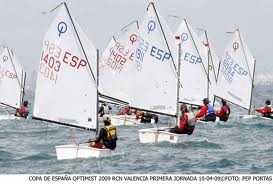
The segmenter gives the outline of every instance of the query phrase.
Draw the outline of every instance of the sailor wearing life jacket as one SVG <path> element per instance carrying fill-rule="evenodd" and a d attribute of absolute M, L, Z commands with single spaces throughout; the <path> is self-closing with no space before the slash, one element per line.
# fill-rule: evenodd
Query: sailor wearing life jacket
<path fill-rule="evenodd" d="M 98 113 L 100 117 L 102 117 L 106 114 L 109 114 L 111 109 L 113 109 L 111 107 L 104 102 L 100 107 Z"/>
<path fill-rule="evenodd" d="M 227 105 L 225 100 L 223 98 L 222 101 L 222 106 L 220 110 L 216 112 L 216 116 L 219 117 L 220 121 L 222 121 L 226 122 L 228 120 L 230 113 L 230 107 Z"/>
<path fill-rule="evenodd" d="M 29 114 L 28 107 L 28 101 L 24 101 L 23 104 L 23 106 L 18 109 L 18 110 L 15 114 L 15 116 L 24 117 L 22 118 L 27 118 L 28 114 Z"/>
<path fill-rule="evenodd" d="M 110 115 L 104 115 L 103 118 L 104 126 L 105 127 L 101 128 L 99 135 L 95 141 L 95 144 L 90 146 L 100 148 L 107 148 L 113 150 L 116 148 L 116 143 L 118 138 L 117 137 L 117 132 L 115 126 L 111 124 L 111 120 L 109 116 Z"/>
<path fill-rule="evenodd" d="M 273 120 L 273 109 L 271 103 L 271 101 L 270 100 L 266 100 L 265 102 L 265 106 L 254 110 L 260 113 L 265 117 L 272 118 Z"/>
<path fill-rule="evenodd" d="M 203 100 L 203 104 L 204 104 L 201 109 L 199 113 L 194 116 L 196 117 L 194 118 L 199 119 L 203 121 L 211 121 L 215 122 L 216 118 L 216 113 L 214 108 L 210 103 L 209 99 L 208 98 L 204 98 Z"/>
<path fill-rule="evenodd" d="M 170 129 L 170 132 L 180 134 L 186 134 L 191 135 L 193 132 L 195 127 L 196 121 L 195 117 L 194 117 L 193 113 L 189 112 L 186 105 L 184 104 L 183 103 L 180 107 L 181 112 L 182 114 L 179 121 L 179 124 L 173 128 Z"/>

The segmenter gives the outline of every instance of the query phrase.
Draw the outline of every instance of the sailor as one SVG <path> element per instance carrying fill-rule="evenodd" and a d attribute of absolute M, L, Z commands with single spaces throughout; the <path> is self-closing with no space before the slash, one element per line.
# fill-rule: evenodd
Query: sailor
<path fill-rule="evenodd" d="M 107 148 L 113 150 L 116 148 L 116 143 L 118 138 L 117 137 L 117 132 L 115 126 L 111 124 L 111 120 L 109 115 L 104 115 L 103 117 L 104 127 L 102 127 L 100 131 L 98 136 L 95 141 L 91 142 L 90 146 L 93 147 L 102 149 L 103 148 Z"/>
<path fill-rule="evenodd" d="M 142 111 L 136 111 L 136 119 L 141 119 L 141 123 L 151 123 L 151 120 L 154 119 L 154 122 L 157 123 L 159 119 L 158 116 L 159 115 L 148 113 L 147 111 L 146 113 Z"/>
<path fill-rule="evenodd" d="M 24 117 L 22 118 L 27 118 L 28 114 L 29 114 L 28 107 L 28 101 L 24 101 L 23 104 L 24 105 L 20 107 L 15 114 L 15 116 Z"/>
<path fill-rule="evenodd" d="M 222 121 L 226 122 L 228 120 L 230 113 L 230 107 L 227 105 L 225 100 L 223 98 L 221 101 L 222 105 L 221 109 L 220 109 L 216 112 L 216 116 L 219 117 L 220 121 Z"/>
<path fill-rule="evenodd" d="M 187 106 L 185 104 L 181 104 L 180 108 L 181 112 L 182 113 L 180 117 L 179 124 L 173 128 L 170 129 L 170 132 L 178 134 L 186 134 L 191 135 L 193 133 L 195 126 L 196 122 L 196 118 L 194 116 L 192 112 L 189 112 Z"/>
<path fill-rule="evenodd" d="M 104 102 L 100 107 L 98 113 L 100 117 L 102 117 L 106 114 L 109 114 L 111 109 L 113 109 L 111 107 Z"/>
<path fill-rule="evenodd" d="M 131 108 L 128 104 L 126 107 L 121 110 L 118 114 L 119 115 L 131 115 Z"/>
<path fill-rule="evenodd" d="M 266 100 L 265 102 L 265 106 L 254 110 L 262 114 L 262 116 L 266 117 L 271 118 L 273 119 L 273 109 L 271 103 L 271 101 L 270 100 Z"/>
<path fill-rule="evenodd" d="M 196 119 L 199 119 L 203 121 L 211 121 L 215 122 L 216 118 L 216 115 L 214 107 L 210 104 L 210 102 L 208 98 L 204 98 L 203 100 L 203 104 L 204 104 L 201 108 L 200 112 L 197 114 L 195 116 Z"/>

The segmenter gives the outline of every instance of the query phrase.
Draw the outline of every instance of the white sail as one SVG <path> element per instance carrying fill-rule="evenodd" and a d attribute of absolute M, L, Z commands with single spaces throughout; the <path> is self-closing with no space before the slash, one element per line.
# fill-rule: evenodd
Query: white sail
<path fill-rule="evenodd" d="M 239 32 L 239 30 L 237 30 L 232 34 L 232 38 L 226 47 L 222 61 L 220 65 L 219 74 L 217 84 L 217 96 L 218 96 L 246 109 L 250 108 L 252 88 L 253 83 L 255 60 L 242 37 Z"/>
<path fill-rule="evenodd" d="M 0 103 L 16 108 L 19 108 L 22 102 L 23 96 L 23 88 L 25 76 L 25 72 L 24 72 L 22 67 L 15 56 L 12 50 L 6 47 L 3 47 L 3 50 L 0 55 Z"/>
<path fill-rule="evenodd" d="M 203 44 L 203 45 L 207 50 L 207 56 L 209 64 L 208 67 L 208 73 L 210 82 L 209 85 L 209 97 L 210 101 L 212 101 L 214 100 L 214 96 L 216 92 L 216 85 L 217 77 L 219 66 L 220 60 L 216 53 L 216 52 L 212 44 L 210 39 L 208 38 L 207 33 L 205 30 L 199 37 L 201 40 Z"/>
<path fill-rule="evenodd" d="M 177 30 L 175 34 L 175 39 L 177 44 L 181 42 L 181 51 L 180 82 L 180 86 L 179 101 L 190 104 L 198 105 L 202 105 L 202 99 L 207 97 L 208 91 L 208 80 L 207 73 L 208 63 L 207 50 L 202 43 L 194 31 L 184 18 Z"/>
<path fill-rule="evenodd" d="M 177 76 L 173 59 L 170 51 L 171 45 L 167 45 L 167 41 L 171 42 L 168 38 L 172 39 L 172 34 L 167 27 L 165 23 L 160 24 L 162 20 L 155 10 L 153 3 L 150 3 L 147 9 L 147 12 L 142 23 L 141 24 L 139 29 L 134 69 L 132 71 L 132 76 L 134 79 L 130 86 L 130 93 L 132 97 L 130 101 L 131 106 L 142 109 L 170 115 L 175 115 L 177 111 Z"/>
<path fill-rule="evenodd" d="M 138 26 L 137 22 L 133 22 L 133 23 L 126 27 L 126 29 L 121 31 L 120 35 L 111 39 L 107 47 L 102 55 L 102 58 L 100 63 L 99 76 L 99 90 L 102 94 L 122 101 L 129 102 L 129 89 L 128 85 L 134 81 L 131 75 L 131 69 L 134 64 L 134 59 L 137 42 L 137 33 Z"/>
<path fill-rule="evenodd" d="M 72 126 L 81 127 L 91 129 L 97 129 L 97 96 L 96 73 L 93 71 L 97 71 L 97 55 L 94 47 L 91 43 L 87 41 L 87 38 L 79 28 L 78 23 L 74 23 L 78 33 L 75 30 L 68 11 L 65 6 L 59 6 L 58 14 L 56 15 L 44 37 L 42 50 L 38 72 L 37 76 L 33 116 L 38 119 L 42 119 Z"/>

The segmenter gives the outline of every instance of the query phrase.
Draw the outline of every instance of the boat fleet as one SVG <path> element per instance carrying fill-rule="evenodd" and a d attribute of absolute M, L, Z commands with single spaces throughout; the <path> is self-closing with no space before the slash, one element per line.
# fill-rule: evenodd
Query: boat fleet
<path fill-rule="evenodd" d="M 100 102 L 114 103 L 120 106 L 128 105 L 132 108 L 156 114 L 172 117 L 173 122 L 177 124 L 179 113 L 179 102 L 192 106 L 202 106 L 202 99 L 206 97 L 213 102 L 217 99 L 223 99 L 250 112 L 256 60 L 251 53 L 239 29 L 228 33 L 231 38 L 227 45 L 221 61 L 216 53 L 206 30 L 199 30 L 199 36 L 186 19 L 182 19 L 178 29 L 173 33 L 160 15 L 153 2 L 150 2 L 141 23 L 134 21 L 121 29 L 120 33 L 111 38 L 104 52 L 100 54 L 98 49 L 94 46 L 70 12 L 66 3 L 62 3 L 48 13 L 55 15 L 44 36 L 38 68 L 33 109 L 32 119 L 77 128 L 94 131 L 94 138 L 98 133 L 99 122 L 98 111 Z M 24 98 L 24 90 L 26 74 L 12 50 L 7 47 L 2 47 L 0 51 L 0 104 L 16 109 L 22 105 Z M 78 144 L 73 143 L 64 145 L 56 146 L 57 159 L 67 159 L 111 156 L 114 151 L 107 149 L 101 149 L 90 147 L 88 143 Z M 164 141 L 172 143 L 178 143 L 186 139 L 187 134 L 177 134 L 165 131 L 168 127 L 155 127 L 138 130 L 140 143 L 156 143 Z M 124 115 L 110 114 L 112 125 L 140 125 L 140 120 L 135 118 L 135 115 Z M 12 115 L 0 115 L 0 119 L 6 119 L 19 118 Z M 246 115 L 245 118 L 249 118 L 254 115 Z"/>

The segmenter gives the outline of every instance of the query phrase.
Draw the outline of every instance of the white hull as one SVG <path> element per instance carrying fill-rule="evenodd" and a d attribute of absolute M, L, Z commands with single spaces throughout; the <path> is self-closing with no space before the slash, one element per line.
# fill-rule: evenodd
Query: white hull
<path fill-rule="evenodd" d="M 140 124 L 141 119 L 136 119 L 136 116 L 134 115 L 110 115 L 111 120 L 111 124 L 115 126 L 119 126 L 124 125 L 131 126 L 135 125 Z M 103 121 L 101 117 L 98 119 L 101 121 Z M 154 123 L 154 120 L 153 121 Z"/>
<path fill-rule="evenodd" d="M 112 153 L 113 151 L 109 149 L 102 149 L 94 148 L 90 147 L 88 143 L 84 143 L 86 144 L 81 144 L 77 145 L 75 144 L 67 145 L 55 146 L 57 157 L 58 160 L 67 159 L 85 158 L 96 157 L 107 157 L 112 156 Z"/>
<path fill-rule="evenodd" d="M 185 142 L 188 136 L 187 134 L 177 134 L 166 131 L 163 130 L 168 129 L 168 127 L 161 127 L 159 128 L 153 128 L 143 129 L 139 130 L 139 134 L 140 142 L 143 143 L 156 143 L 166 141 L 172 143 L 178 143 Z"/>
<path fill-rule="evenodd" d="M 5 115 L 3 114 L 1 115 L 0 116 L 0 121 L 3 120 L 16 120 L 14 119 L 19 120 L 22 118 L 12 115 L 6 114 Z"/>
<path fill-rule="evenodd" d="M 254 115 L 256 114 L 252 115 L 240 115 L 239 117 L 243 119 L 249 119 L 256 118 L 260 118 L 268 120 L 273 120 L 273 118 L 270 118 L 259 115 Z"/>

